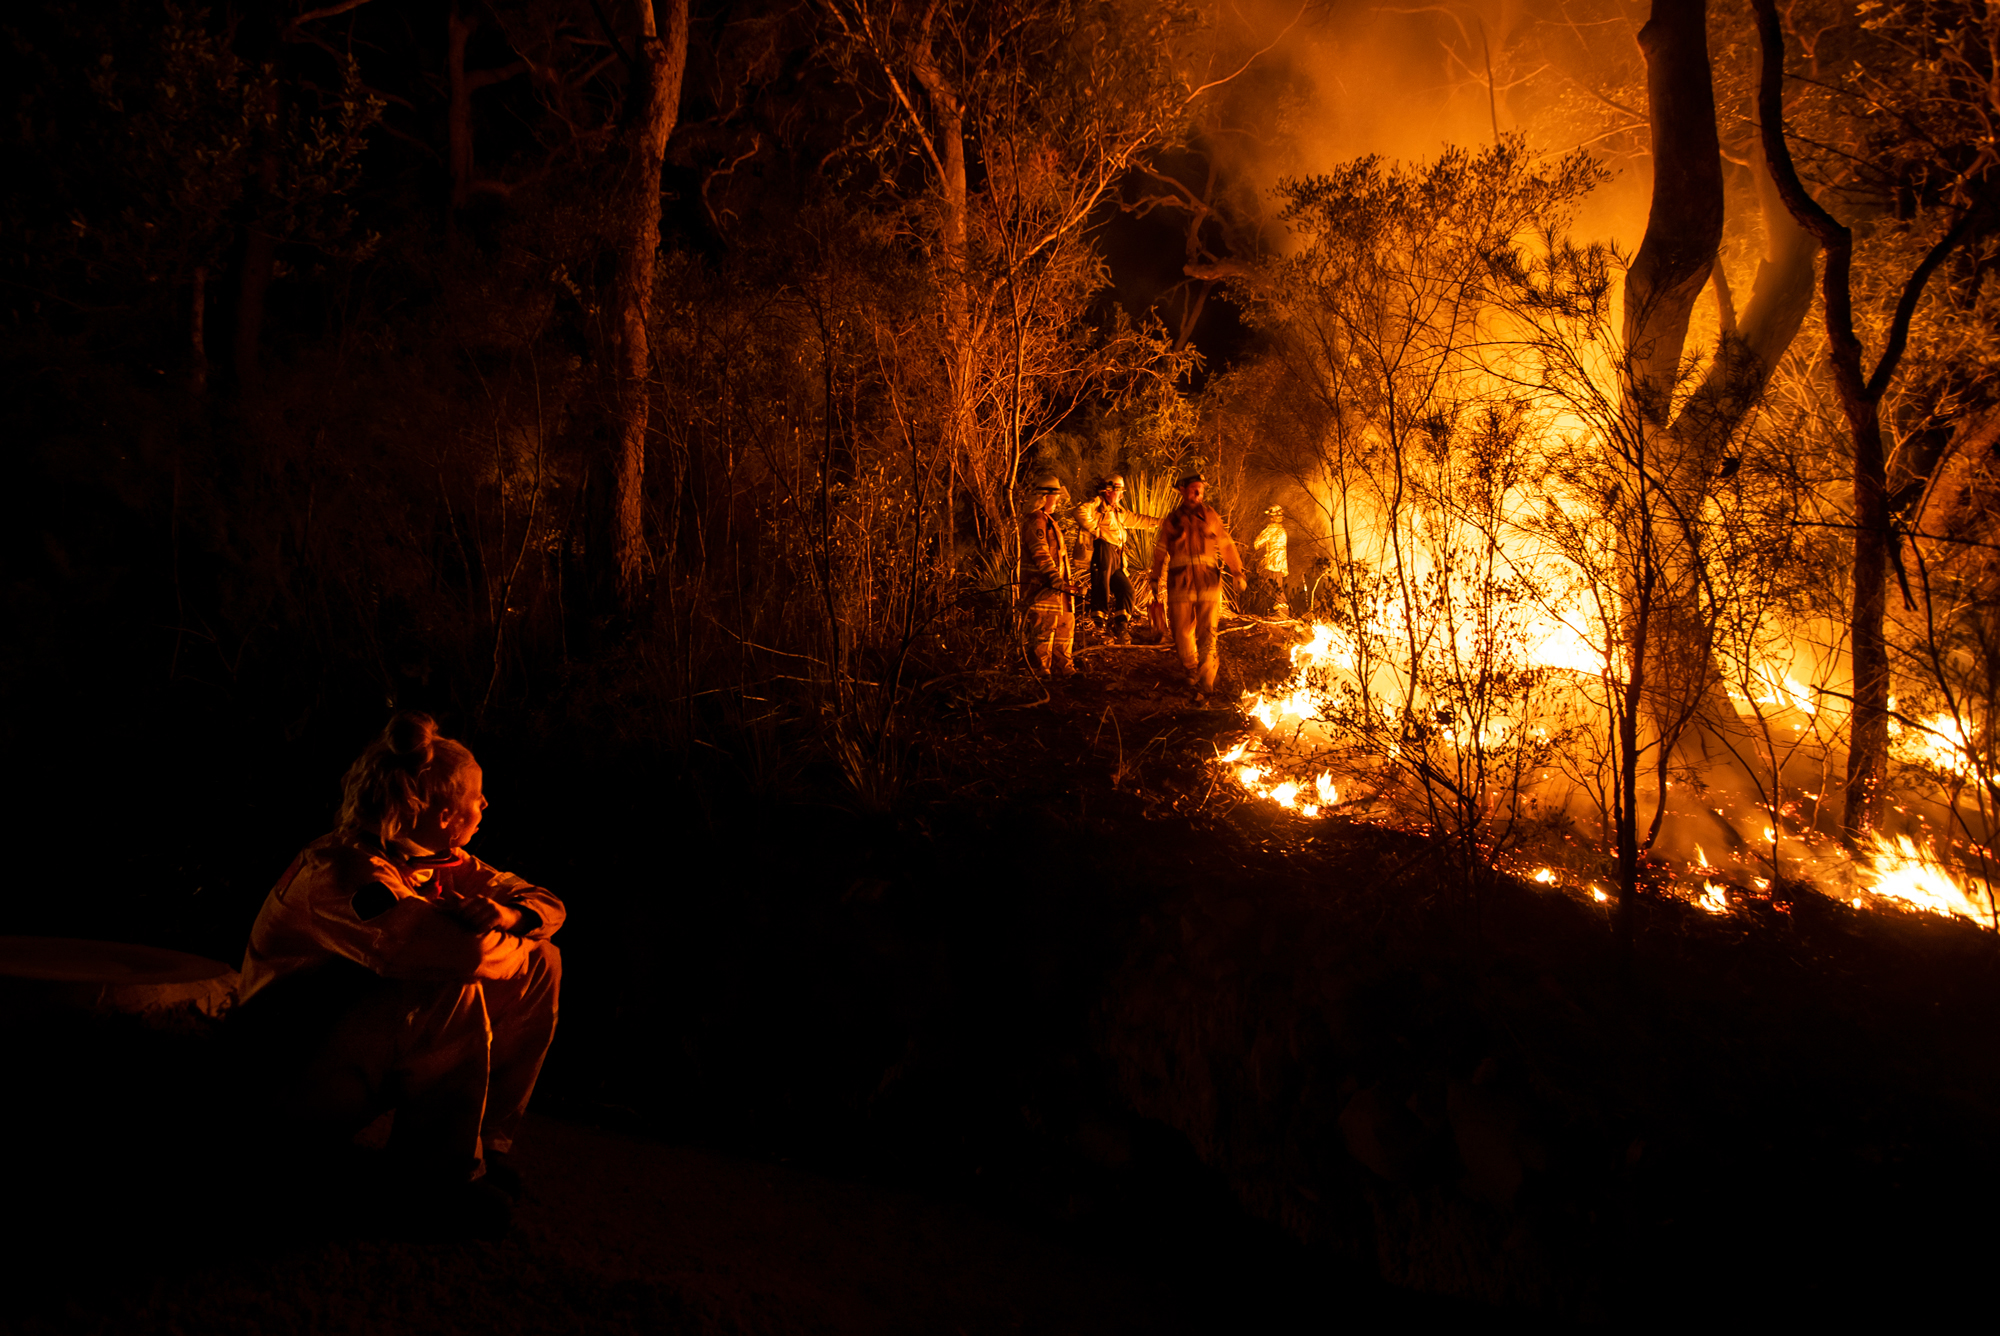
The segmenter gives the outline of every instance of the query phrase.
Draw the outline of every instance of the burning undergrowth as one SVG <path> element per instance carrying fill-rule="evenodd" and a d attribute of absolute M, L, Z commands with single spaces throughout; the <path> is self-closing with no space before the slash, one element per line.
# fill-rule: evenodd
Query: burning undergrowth
<path fill-rule="evenodd" d="M 1306 821 L 1361 820 L 1460 840 L 1468 854 L 1492 868 L 1600 906 L 1619 894 L 1601 782 L 1590 783 L 1592 737 L 1582 720 L 1599 681 L 1562 660 L 1556 636 L 1544 637 L 1540 662 L 1512 683 L 1517 699 L 1543 708 L 1466 723 L 1464 711 L 1413 692 L 1371 691 L 1364 656 L 1353 633 L 1324 622 L 1294 628 L 1286 671 L 1266 674 L 1266 686 L 1243 692 L 1244 730 L 1219 742 L 1213 766 L 1219 784 Z M 1653 832 L 1635 887 L 1721 917 L 1813 893 L 1861 909 L 1910 910 L 2000 927 L 1991 886 L 1978 872 L 1988 850 L 1933 834 L 1919 815 L 1914 833 L 1872 832 L 1852 854 L 1810 807 L 1821 795 L 1810 791 L 1782 807 L 1705 785 L 1693 774 L 1668 785 Z M 1931 723 L 1910 729 L 1903 750 L 1917 762 L 1963 770 L 1971 753 Z M 1739 712 L 1785 709 L 1809 719 L 1814 712 L 1808 688 L 1775 673 L 1766 696 L 1736 695 Z"/>

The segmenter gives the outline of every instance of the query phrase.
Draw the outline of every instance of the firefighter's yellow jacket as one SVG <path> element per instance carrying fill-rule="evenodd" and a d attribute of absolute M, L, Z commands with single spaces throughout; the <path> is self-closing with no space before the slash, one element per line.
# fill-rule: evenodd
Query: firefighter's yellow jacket
<path fill-rule="evenodd" d="M 1098 497 L 1084 503 L 1075 510 L 1078 523 L 1089 537 L 1102 540 L 1117 548 L 1123 548 L 1127 542 L 1127 526 L 1152 528 L 1161 524 L 1159 519 L 1128 510 L 1117 504 Z"/>
<path fill-rule="evenodd" d="M 1163 520 L 1155 540 L 1150 580 L 1158 596 L 1191 597 L 1219 587 L 1219 568 L 1226 565 L 1240 583 L 1243 575 L 1241 558 L 1217 511 L 1204 502 L 1180 505 Z"/>
<path fill-rule="evenodd" d="M 1258 570 L 1272 576 L 1281 577 L 1288 575 L 1288 535 L 1283 523 L 1274 521 L 1261 531 L 1253 544 Z"/>
<path fill-rule="evenodd" d="M 1064 601 L 1074 592 L 1070 556 L 1054 516 L 1034 509 L 1023 518 L 1022 539 L 1022 579 L 1020 600 L 1023 605 Z"/>

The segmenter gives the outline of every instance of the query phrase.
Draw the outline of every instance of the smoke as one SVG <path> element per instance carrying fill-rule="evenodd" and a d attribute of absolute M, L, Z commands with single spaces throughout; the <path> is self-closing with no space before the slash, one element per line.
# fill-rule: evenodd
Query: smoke
<path fill-rule="evenodd" d="M 1260 243 L 1282 251 L 1288 242 L 1271 221 L 1273 188 L 1284 178 L 1310 175 L 1370 153 L 1401 161 L 1433 158 L 1448 144 L 1481 147 L 1501 133 L 1520 133 L 1538 150 L 1555 156 L 1585 146 L 1613 170 L 1614 179 L 1595 194 L 1576 220 L 1579 239 L 1638 244 L 1650 191 L 1643 62 L 1634 37 L 1649 12 L 1643 0 L 1476 0 L 1464 3 L 1383 5 L 1364 0 L 1240 0 L 1213 11 L 1214 69 L 1221 75 L 1243 71 L 1212 94 L 1203 124 L 1207 149 L 1233 183 L 1236 206 L 1260 220 Z"/>

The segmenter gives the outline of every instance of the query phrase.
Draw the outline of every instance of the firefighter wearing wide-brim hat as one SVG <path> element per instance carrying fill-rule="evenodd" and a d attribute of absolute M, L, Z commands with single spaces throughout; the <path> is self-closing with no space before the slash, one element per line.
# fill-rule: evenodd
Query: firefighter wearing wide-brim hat
<path fill-rule="evenodd" d="M 1033 489 L 1036 506 L 1024 517 L 1021 537 L 1022 577 L 1020 600 L 1031 659 L 1040 672 L 1060 678 L 1069 676 L 1074 670 L 1072 655 L 1074 635 L 1074 591 L 1070 556 L 1053 513 L 1063 492 L 1060 483 L 1052 477 L 1040 480 Z"/>
<path fill-rule="evenodd" d="M 1288 538 L 1284 523 L 1283 506 L 1274 505 L 1265 509 L 1266 524 L 1253 543 L 1254 576 L 1251 602 L 1256 610 L 1268 610 L 1278 618 L 1289 618 L 1287 594 L 1288 574 Z"/>
<path fill-rule="evenodd" d="M 1206 478 L 1193 473 L 1176 481 L 1181 503 L 1163 519 L 1155 539 L 1150 579 L 1156 601 L 1164 601 L 1173 639 L 1198 697 L 1214 689 L 1219 663 L 1217 637 L 1222 607 L 1222 570 L 1226 567 L 1240 588 L 1244 575 L 1241 558 L 1218 513 L 1204 501 Z"/>

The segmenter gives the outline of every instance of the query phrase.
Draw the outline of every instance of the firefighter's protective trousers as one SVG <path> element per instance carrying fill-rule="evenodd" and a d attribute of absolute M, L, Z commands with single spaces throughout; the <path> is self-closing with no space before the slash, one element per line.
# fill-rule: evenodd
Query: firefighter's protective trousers
<path fill-rule="evenodd" d="M 1183 666 L 1189 673 L 1190 684 L 1199 691 L 1213 690 L 1219 665 L 1216 640 L 1223 605 L 1220 569 L 1212 563 L 1171 566 L 1168 571 L 1167 606 L 1170 629 Z"/>

